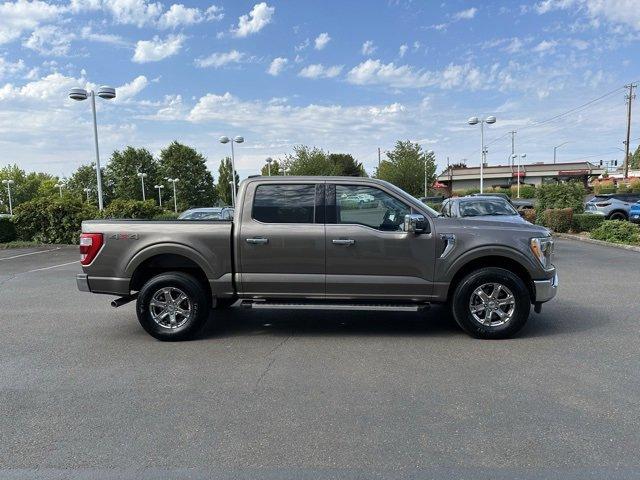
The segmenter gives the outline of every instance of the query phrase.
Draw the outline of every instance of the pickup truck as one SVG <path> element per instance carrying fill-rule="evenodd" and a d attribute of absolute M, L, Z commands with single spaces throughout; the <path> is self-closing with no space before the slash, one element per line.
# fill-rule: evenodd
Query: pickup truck
<path fill-rule="evenodd" d="M 390 183 L 370 178 L 330 177 L 256 176 L 240 183 L 233 220 L 175 220 L 171 221 L 95 220 L 83 222 L 80 246 L 83 273 L 76 276 L 80 291 L 120 296 L 111 303 L 117 307 L 135 299 L 138 321 L 147 332 L 159 340 L 182 340 L 194 336 L 216 310 L 239 302 L 248 308 L 401 311 L 421 311 L 433 303 L 448 303 L 458 325 L 472 336 L 485 339 L 506 338 L 518 332 L 528 319 L 532 304 L 538 313 L 542 304 L 557 295 L 558 279 L 552 261 L 553 241 L 548 230 L 535 225 L 442 217 L 423 203 Z M 361 205 L 348 199 L 364 195 L 373 200 Z"/>

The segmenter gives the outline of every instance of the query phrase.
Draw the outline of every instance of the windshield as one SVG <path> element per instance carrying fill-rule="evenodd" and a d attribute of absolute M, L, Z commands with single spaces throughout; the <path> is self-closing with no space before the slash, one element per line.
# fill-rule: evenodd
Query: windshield
<path fill-rule="evenodd" d="M 460 202 L 459 208 L 461 217 L 488 216 L 507 216 L 518 215 L 515 209 L 505 201 L 495 198 L 497 199 L 480 199 Z"/>

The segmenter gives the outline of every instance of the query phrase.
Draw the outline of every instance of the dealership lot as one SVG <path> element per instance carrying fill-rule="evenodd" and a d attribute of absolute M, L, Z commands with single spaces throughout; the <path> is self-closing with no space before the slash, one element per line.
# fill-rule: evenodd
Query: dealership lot
<path fill-rule="evenodd" d="M 135 318 L 133 303 L 115 310 L 108 305 L 109 298 L 76 291 L 77 247 L 66 247 L 0 251 L 0 317 L 3 327 L 0 354 L 0 478 L 35 478 L 71 474 L 65 478 L 137 472 L 142 468 L 152 468 L 136 478 L 209 478 L 377 478 L 375 472 L 419 478 L 496 478 L 533 477 L 544 468 L 546 478 L 625 478 L 640 473 L 640 417 L 636 399 L 640 398 L 639 253 L 565 240 L 557 240 L 556 259 L 561 281 L 559 296 L 542 308 L 515 340 L 475 341 L 460 331 L 443 308 L 435 306 L 426 313 L 254 311 L 235 308 L 219 314 L 197 341 L 161 344 L 142 331 Z"/>

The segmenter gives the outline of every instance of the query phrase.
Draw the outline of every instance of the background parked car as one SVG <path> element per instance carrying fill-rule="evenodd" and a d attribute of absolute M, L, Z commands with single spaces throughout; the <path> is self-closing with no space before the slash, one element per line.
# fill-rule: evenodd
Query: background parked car
<path fill-rule="evenodd" d="M 637 202 L 631 206 L 630 211 L 629 220 L 634 223 L 640 224 L 640 201 Z"/>
<path fill-rule="evenodd" d="M 468 196 L 451 198 L 444 201 L 441 208 L 441 215 L 449 217 L 470 218 L 481 220 L 498 220 L 516 223 L 529 223 L 521 217 L 517 210 L 506 200 L 497 196 Z"/>
<path fill-rule="evenodd" d="M 185 211 L 179 215 L 178 219 L 183 220 L 231 220 L 233 217 L 234 211 L 233 207 L 206 207 L 202 208 L 194 208 Z"/>
<path fill-rule="evenodd" d="M 504 193 L 485 193 L 481 194 L 479 193 L 475 193 L 468 196 L 497 197 L 505 200 L 511 204 L 515 208 L 519 211 L 525 209 L 531 209 L 535 208 L 534 201 L 530 199 L 513 199 Z"/>
<path fill-rule="evenodd" d="M 585 212 L 602 215 L 607 219 L 612 220 L 628 220 L 630 217 L 630 210 L 632 205 L 636 202 L 640 201 L 640 194 L 636 193 L 616 193 L 612 194 L 600 194 L 593 197 L 585 203 Z"/>

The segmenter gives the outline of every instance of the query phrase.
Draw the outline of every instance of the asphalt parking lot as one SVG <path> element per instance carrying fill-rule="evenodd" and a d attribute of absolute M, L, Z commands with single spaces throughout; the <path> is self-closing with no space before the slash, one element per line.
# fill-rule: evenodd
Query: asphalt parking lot
<path fill-rule="evenodd" d="M 181 343 L 160 343 L 144 333 L 137 323 L 132 304 L 113 310 L 105 297 L 77 292 L 74 277 L 79 268 L 77 248 L 0 250 L 0 318 L 3 326 L 0 353 L 0 478 L 368 478 L 638 478 L 640 474 L 640 253 L 564 240 L 559 240 L 555 251 L 562 286 L 558 297 L 534 315 L 517 339 L 499 341 L 477 341 L 460 332 L 444 309 L 436 306 L 425 314 L 353 312 L 265 312 L 234 308 L 219 315 L 198 340 Z"/>

